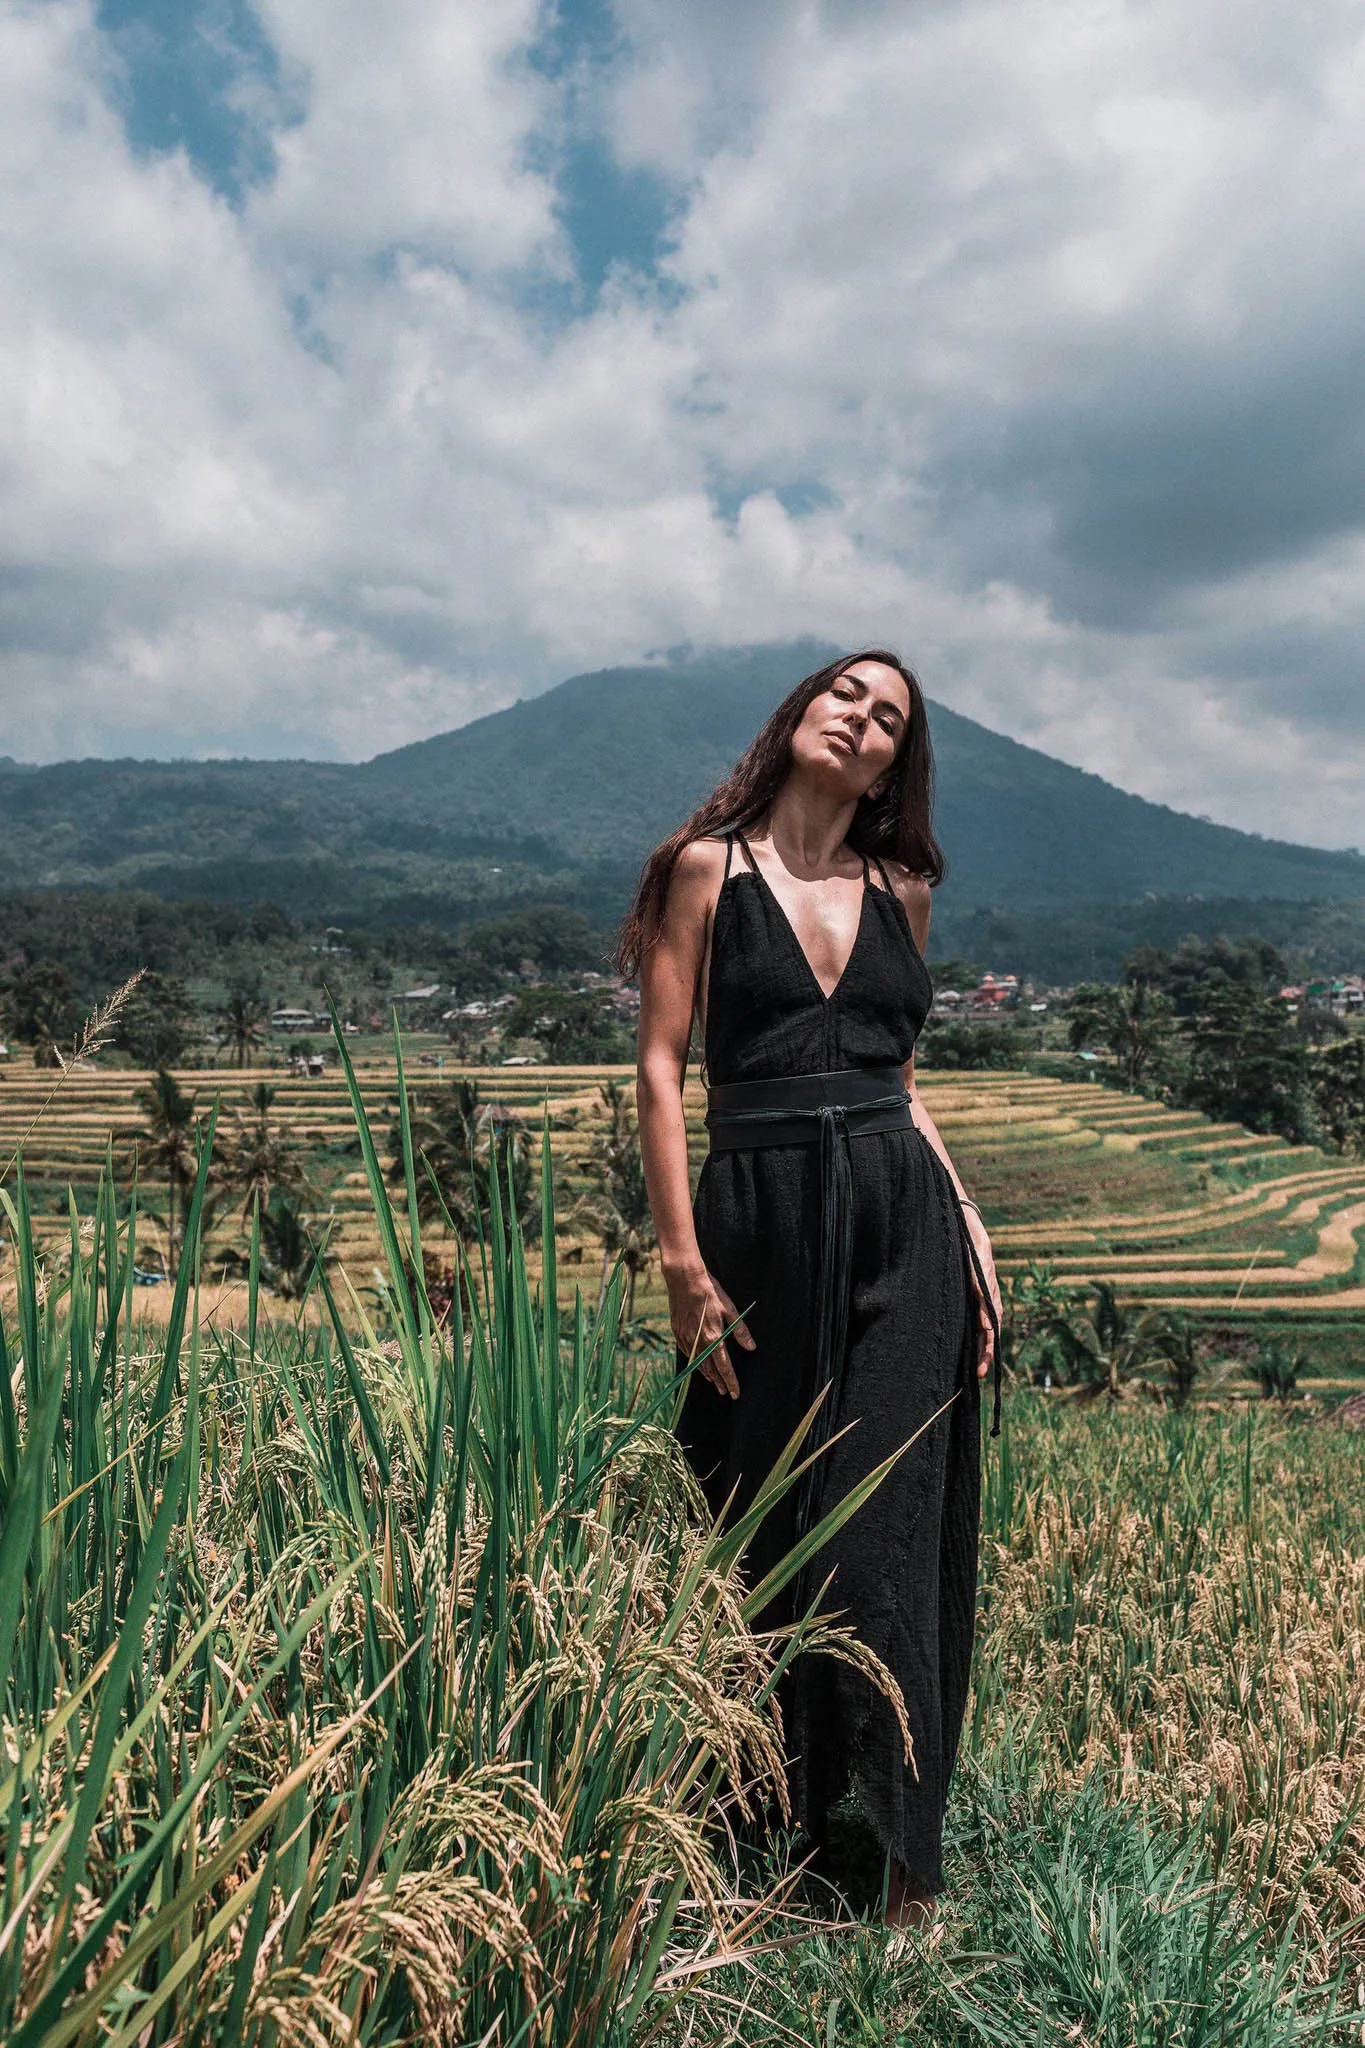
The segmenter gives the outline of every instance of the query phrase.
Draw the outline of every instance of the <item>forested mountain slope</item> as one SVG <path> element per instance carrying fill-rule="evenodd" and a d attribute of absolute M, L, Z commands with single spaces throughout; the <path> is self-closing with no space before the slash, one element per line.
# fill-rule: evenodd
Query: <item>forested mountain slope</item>
<path fill-rule="evenodd" d="M 573 902 L 605 922 L 617 916 L 642 856 L 730 766 L 774 702 L 827 651 L 807 644 L 729 649 L 574 677 L 543 695 L 365 763 L 80 761 L 35 768 L 0 762 L 0 887 L 137 886 L 163 895 L 275 900 L 295 914 L 358 922 L 460 919 L 533 902 Z M 930 712 L 939 766 L 939 826 L 952 868 L 942 905 L 958 917 L 975 908 L 1054 910 L 1146 898 L 1365 898 L 1365 858 L 1262 839 L 1157 806 L 936 704 Z"/>

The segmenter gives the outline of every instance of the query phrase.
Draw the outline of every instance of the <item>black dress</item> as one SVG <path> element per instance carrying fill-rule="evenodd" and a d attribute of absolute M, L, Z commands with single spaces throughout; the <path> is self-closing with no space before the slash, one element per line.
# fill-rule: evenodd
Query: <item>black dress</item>
<path fill-rule="evenodd" d="M 797 1817 L 816 1844 L 825 1840 L 830 1809 L 851 1789 L 881 1844 L 926 1891 L 940 1889 L 942 1819 L 966 1701 L 975 1613 L 980 1452 L 974 1297 L 963 1221 L 951 1181 L 937 1153 L 917 1127 L 852 1137 L 854 1222 L 850 1315 L 831 1428 L 857 1422 L 818 1462 L 820 1500 L 827 1508 L 950 1402 L 815 1562 L 815 1587 L 834 1569 L 826 1606 L 837 1609 L 894 1673 L 904 1695 L 915 1746 L 912 1766 L 887 1700 L 854 1669 L 825 1655 L 796 1659 L 783 1694 L 790 1786 Z M 819 1186 L 816 1146 L 768 1146 L 708 1153 L 697 1187 L 693 1211 L 702 1258 L 745 1318 L 756 1348 L 728 1347 L 741 1390 L 734 1402 L 695 1372 L 685 1396 L 678 1432 L 715 1513 L 737 1488 L 733 1512 L 742 1512 L 812 1401 Z M 747 865 L 729 848 L 714 919 L 706 1015 L 706 1075 L 710 1085 L 906 1062 L 931 1004 L 933 987 L 903 909 L 878 862 L 882 888 L 865 872 L 859 931 L 843 977 L 827 999 L 780 904 L 738 834 Z M 752 1584 L 792 1546 L 797 1508 L 791 1492 L 759 1528 L 746 1558 Z M 764 1624 L 791 1618 L 792 1592 L 766 1610 Z"/>

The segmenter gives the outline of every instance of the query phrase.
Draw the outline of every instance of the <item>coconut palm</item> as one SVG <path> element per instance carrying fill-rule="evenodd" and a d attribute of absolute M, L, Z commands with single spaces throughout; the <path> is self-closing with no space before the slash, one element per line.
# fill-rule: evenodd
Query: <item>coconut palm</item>
<path fill-rule="evenodd" d="M 1107 984 L 1082 984 L 1075 990 L 1069 1013 L 1069 1043 L 1077 1051 L 1097 1040 L 1109 1049 L 1125 1088 L 1137 1093 L 1170 1037 L 1173 1009 L 1170 999 L 1144 977 L 1115 986 Z"/>
<path fill-rule="evenodd" d="M 1204 1362 L 1199 1349 L 1195 1325 L 1188 1316 L 1177 1311 L 1167 1311 L 1156 1316 L 1149 1329 L 1149 1334 L 1156 1348 L 1146 1368 L 1172 1407 L 1186 1407 L 1196 1382 L 1204 1370 Z"/>
<path fill-rule="evenodd" d="M 169 1261 L 173 1266 L 188 1193 L 198 1170 L 202 1123 L 196 1108 L 197 1096 L 185 1094 L 172 1074 L 163 1068 L 156 1071 L 151 1082 L 136 1091 L 134 1099 L 144 1116 L 144 1126 L 136 1141 L 138 1159 L 167 1183 L 167 1231 Z M 212 1190 L 206 1190 L 206 1196 L 211 1200 Z"/>
<path fill-rule="evenodd" d="M 1083 1301 L 1082 1290 L 1057 1278 L 1051 1263 L 1033 1259 L 1013 1274 L 1004 1293 L 1001 1331 L 1002 1361 L 1005 1371 L 1045 1385 L 1066 1379 L 1066 1358 L 1057 1332 L 1059 1322 L 1077 1313 Z"/>
<path fill-rule="evenodd" d="M 424 1222 L 442 1221 L 447 1213 L 459 1238 L 468 1241 L 477 1234 L 473 1185 L 473 1161 L 480 1130 L 480 1095 L 477 1083 L 459 1078 L 443 1088 L 409 1094 L 409 1117 L 419 1218 Z M 388 1178 L 399 1185 L 405 1177 L 400 1120 L 395 1115 L 390 1128 L 391 1165 Z"/>
<path fill-rule="evenodd" d="M 250 1054 L 264 1042 L 266 1019 L 264 1009 L 259 999 L 245 990 L 237 989 L 230 994 L 219 1018 L 218 1043 L 229 1047 L 238 1068 L 248 1065 Z"/>
<path fill-rule="evenodd" d="M 252 1114 L 246 1116 L 240 1109 L 235 1112 L 237 1125 L 224 1173 L 225 1181 L 241 1199 L 241 1216 L 244 1224 L 258 1199 L 264 1214 L 277 1188 L 298 1203 L 314 1199 L 315 1192 L 302 1165 L 296 1140 L 269 1117 L 277 1092 L 263 1081 L 252 1089 L 249 1099 Z"/>
<path fill-rule="evenodd" d="M 286 1299 L 301 1299 L 307 1291 L 316 1267 L 330 1263 L 330 1256 L 319 1248 L 310 1231 L 307 1219 L 294 1195 L 277 1185 L 272 1191 L 268 1204 L 261 1207 L 259 1218 L 262 1276 L 275 1293 Z"/>
<path fill-rule="evenodd" d="M 1167 1319 L 1154 1310 L 1119 1303 L 1111 1282 L 1092 1282 L 1092 1300 L 1080 1313 L 1073 1309 L 1060 1311 L 1050 1324 L 1072 1383 L 1092 1398 L 1121 1399 L 1133 1391 L 1137 1381 L 1153 1363 L 1166 1360 Z"/>
<path fill-rule="evenodd" d="M 1299 1378 L 1312 1371 L 1311 1358 L 1306 1351 L 1280 1339 L 1269 1339 L 1258 1346 L 1255 1362 L 1256 1375 L 1264 1398 L 1286 1403 L 1297 1393 Z"/>
<path fill-rule="evenodd" d="M 540 1231 L 539 1169 L 533 1163 L 520 1117 L 495 1103 L 482 1100 L 477 1083 L 460 1078 L 443 1088 L 409 1094 L 409 1113 L 419 1219 L 429 1222 L 449 1220 L 460 1240 L 470 1243 L 489 1231 L 492 1207 L 491 1182 L 496 1172 L 504 1217 L 511 1208 L 524 1240 L 533 1241 Z M 405 1179 L 399 1119 L 395 1116 L 390 1128 L 391 1164 L 388 1177 L 396 1186 Z"/>

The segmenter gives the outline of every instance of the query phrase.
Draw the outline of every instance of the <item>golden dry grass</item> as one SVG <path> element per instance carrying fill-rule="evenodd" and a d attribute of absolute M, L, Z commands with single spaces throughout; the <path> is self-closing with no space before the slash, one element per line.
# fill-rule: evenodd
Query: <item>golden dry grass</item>
<path fill-rule="evenodd" d="M 1263 1405 L 1171 1415 L 1148 1401 L 1105 1408 L 1027 1394 L 1013 1401 L 1000 1461 L 988 1467 L 984 1561 L 987 1596 L 976 1670 L 973 1746 L 982 1753 L 1001 1743 L 1028 1753 L 1045 1782 L 1071 1787 L 1096 1769 L 1111 1777 L 1114 1796 L 1149 1803 L 1181 1826 L 1200 1813 L 1221 1866 L 1272 1919 L 1303 1884 L 1309 1904 L 1304 1936 L 1322 1942 L 1365 1907 L 1365 1435 L 1318 1421 L 1282 1416 Z"/>

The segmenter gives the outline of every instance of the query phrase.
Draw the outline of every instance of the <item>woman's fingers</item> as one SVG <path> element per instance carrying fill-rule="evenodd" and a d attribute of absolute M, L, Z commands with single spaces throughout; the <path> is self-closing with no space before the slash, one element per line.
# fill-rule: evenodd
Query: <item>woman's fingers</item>
<path fill-rule="evenodd" d="M 733 1399 L 739 1399 L 739 1383 L 727 1349 L 728 1340 L 735 1339 L 747 1349 L 755 1349 L 754 1340 L 725 1290 L 711 1277 L 712 1302 L 708 1307 L 706 1322 L 710 1323 L 713 1314 L 718 1317 L 717 1338 L 723 1328 L 726 1332 L 726 1341 L 719 1342 L 702 1369 L 718 1390 Z"/>
<path fill-rule="evenodd" d="M 713 1281 L 714 1291 L 721 1310 L 723 1324 L 736 1326 L 728 1333 L 746 1348 L 751 1350 L 755 1348 L 755 1342 L 745 1323 L 739 1316 L 735 1305 L 723 1288 Z"/>
<path fill-rule="evenodd" d="M 720 1343 L 701 1365 L 702 1374 L 716 1387 L 717 1391 L 734 1399 L 739 1398 L 739 1384 L 724 1344 Z"/>
<path fill-rule="evenodd" d="M 978 1295 L 978 1314 L 980 1330 L 979 1357 L 977 1370 L 978 1378 L 984 1379 L 989 1372 L 992 1361 L 994 1346 L 994 1332 L 985 1302 Z"/>
<path fill-rule="evenodd" d="M 675 1316 L 675 1334 L 680 1345 L 695 1359 L 704 1350 L 709 1355 L 699 1360 L 699 1372 L 721 1393 L 737 1400 L 741 1389 L 727 1347 L 728 1338 L 735 1338 L 747 1349 L 754 1349 L 754 1339 L 738 1315 L 733 1302 L 711 1275 L 706 1274 L 703 1293 L 693 1295 Z"/>

